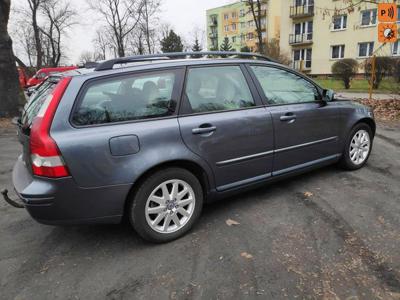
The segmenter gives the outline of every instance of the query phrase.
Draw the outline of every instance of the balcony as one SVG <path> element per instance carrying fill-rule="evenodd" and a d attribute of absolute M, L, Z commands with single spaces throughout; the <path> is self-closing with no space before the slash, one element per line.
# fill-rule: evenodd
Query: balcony
<path fill-rule="evenodd" d="M 297 70 L 301 72 L 306 71 L 311 71 L 312 61 L 310 60 L 297 60 L 299 61 L 294 61 L 292 65 L 293 69 Z"/>
<path fill-rule="evenodd" d="M 309 17 L 314 16 L 314 5 L 302 5 L 300 6 L 291 6 L 290 9 L 290 17 L 293 18 L 298 18 Z"/>
<path fill-rule="evenodd" d="M 218 21 L 216 20 L 210 20 L 209 25 L 210 27 L 214 27 L 218 26 Z"/>
<path fill-rule="evenodd" d="M 312 33 L 296 34 L 290 34 L 289 37 L 289 44 L 292 45 L 301 45 L 313 43 L 313 33 L 311 32 Z"/>
<path fill-rule="evenodd" d="M 209 35 L 210 39 L 214 39 L 218 38 L 218 36 L 217 32 L 210 32 Z"/>

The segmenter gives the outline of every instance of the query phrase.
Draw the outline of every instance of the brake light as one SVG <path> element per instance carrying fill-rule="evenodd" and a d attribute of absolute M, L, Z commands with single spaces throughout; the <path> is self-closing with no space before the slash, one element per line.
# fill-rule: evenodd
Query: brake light
<path fill-rule="evenodd" d="M 66 165 L 65 164 L 57 145 L 50 135 L 50 129 L 56 110 L 63 95 L 67 87 L 71 80 L 71 77 L 66 77 L 61 79 L 52 92 L 45 100 L 39 112 L 33 121 L 30 136 L 30 148 L 33 174 L 37 176 L 56 178 L 65 177 L 70 175 Z"/>

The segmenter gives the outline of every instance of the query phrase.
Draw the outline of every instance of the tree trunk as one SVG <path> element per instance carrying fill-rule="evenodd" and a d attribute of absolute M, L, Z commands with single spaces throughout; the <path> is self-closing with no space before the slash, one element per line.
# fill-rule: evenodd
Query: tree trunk
<path fill-rule="evenodd" d="M 35 8 L 32 12 L 32 25 L 34 32 L 35 43 L 36 53 L 36 66 L 38 70 L 42 67 L 43 61 L 42 62 L 43 55 L 41 42 L 40 35 L 40 29 L 37 23 L 37 8 Z"/>
<path fill-rule="evenodd" d="M 12 48 L 12 41 L 8 33 L 7 28 L 10 10 L 10 0 L 0 0 L 0 117 L 10 117 L 18 115 L 19 91 L 20 91 L 17 68 L 16 67 L 15 59 Z"/>

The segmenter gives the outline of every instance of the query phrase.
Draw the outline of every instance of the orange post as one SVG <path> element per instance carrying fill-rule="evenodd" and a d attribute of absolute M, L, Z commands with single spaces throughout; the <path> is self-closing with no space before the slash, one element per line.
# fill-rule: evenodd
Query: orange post
<path fill-rule="evenodd" d="M 373 86 L 375 78 L 376 66 L 376 56 L 375 54 L 372 58 L 372 65 L 371 72 L 370 85 L 369 96 L 369 100 L 372 100 Z"/>

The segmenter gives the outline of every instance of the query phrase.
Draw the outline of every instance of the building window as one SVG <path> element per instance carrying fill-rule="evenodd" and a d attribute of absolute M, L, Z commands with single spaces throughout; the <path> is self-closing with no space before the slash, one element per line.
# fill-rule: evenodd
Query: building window
<path fill-rule="evenodd" d="M 331 58 L 334 59 L 340 59 L 344 58 L 345 49 L 345 45 L 336 45 L 331 47 Z"/>
<path fill-rule="evenodd" d="M 245 9 L 240 9 L 239 17 L 240 15 L 240 17 L 244 17 L 245 15 Z"/>
<path fill-rule="evenodd" d="M 228 20 L 229 19 L 229 15 L 228 14 L 224 14 L 224 20 Z"/>
<path fill-rule="evenodd" d="M 249 40 L 253 40 L 254 38 L 254 33 L 251 32 L 247 34 L 247 39 Z"/>
<path fill-rule="evenodd" d="M 397 40 L 397 42 L 393 43 L 392 48 L 392 55 L 395 56 L 400 56 L 400 40 Z"/>
<path fill-rule="evenodd" d="M 224 27 L 224 31 L 227 32 L 229 31 L 229 25 L 225 25 Z"/>
<path fill-rule="evenodd" d="M 237 13 L 236 12 L 232 12 L 232 17 L 233 19 L 237 18 Z"/>
<path fill-rule="evenodd" d="M 236 29 L 236 24 L 232 24 L 232 30 L 235 31 Z"/>
<path fill-rule="evenodd" d="M 246 23 L 245 22 L 241 22 L 241 28 L 246 28 Z"/>
<path fill-rule="evenodd" d="M 245 34 L 241 34 L 240 38 L 242 43 L 245 42 L 246 38 Z"/>
<path fill-rule="evenodd" d="M 236 39 L 237 40 L 235 35 L 234 37 L 233 35 L 232 39 L 232 43 L 236 43 Z"/>
<path fill-rule="evenodd" d="M 252 21 L 248 21 L 248 27 L 253 27 L 254 25 L 254 20 L 250 20 Z"/>
<path fill-rule="evenodd" d="M 358 56 L 361 57 L 368 57 L 372 56 L 373 52 L 374 44 L 374 42 L 367 42 L 363 43 L 359 43 L 359 51 Z"/>
<path fill-rule="evenodd" d="M 370 10 L 366 10 L 361 12 L 361 26 L 369 26 L 376 25 L 377 17 L 377 9 L 374 9 Z"/>
<path fill-rule="evenodd" d="M 343 30 L 347 28 L 347 15 L 342 15 L 340 16 L 334 16 L 333 19 L 333 30 Z"/>
<path fill-rule="evenodd" d="M 299 70 L 311 69 L 312 61 L 312 49 L 306 48 L 308 49 L 302 49 L 294 50 L 293 53 L 293 68 Z"/>

